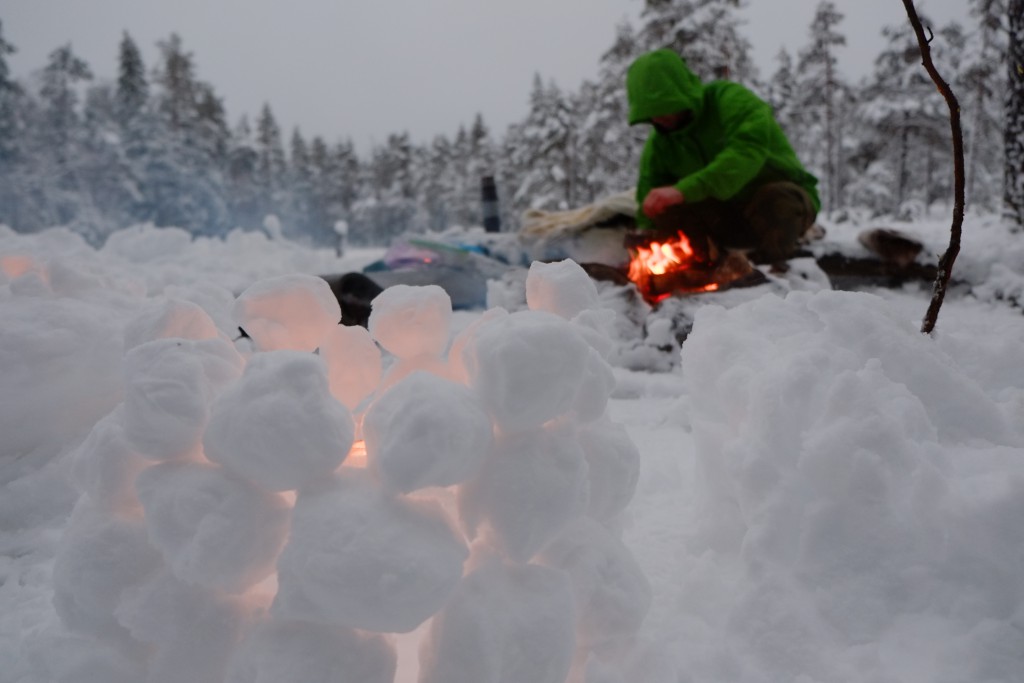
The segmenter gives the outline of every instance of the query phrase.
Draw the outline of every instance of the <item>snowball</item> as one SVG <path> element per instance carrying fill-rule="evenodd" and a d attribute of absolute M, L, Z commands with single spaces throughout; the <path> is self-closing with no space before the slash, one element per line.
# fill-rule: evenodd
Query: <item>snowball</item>
<path fill-rule="evenodd" d="M 508 316 L 508 312 L 502 308 L 489 308 L 457 335 L 453 338 L 448 355 L 448 376 L 455 381 L 468 385 L 470 381 L 464 362 L 463 354 L 466 347 L 484 325 L 495 319 Z"/>
<path fill-rule="evenodd" d="M 162 339 L 140 345 L 127 353 L 124 362 L 126 388 L 124 404 L 124 424 L 126 437 L 139 454 L 151 459 L 162 460 L 184 456 L 197 450 L 209 417 L 210 406 L 217 393 L 240 374 L 242 359 L 228 342 L 218 339 L 195 341 L 176 339 Z"/>
<path fill-rule="evenodd" d="M 130 513 L 140 507 L 134 486 L 136 476 L 151 463 L 139 456 L 127 441 L 124 432 L 122 407 L 120 406 L 95 425 L 86 440 L 72 454 L 72 474 L 78 489 L 87 495 L 92 503 L 99 508 L 112 512 Z"/>
<path fill-rule="evenodd" d="M 611 367 L 594 348 L 587 349 L 585 369 L 573 407 L 573 412 L 579 422 L 589 422 L 597 419 L 604 414 L 609 399 L 615 387 L 616 381 Z"/>
<path fill-rule="evenodd" d="M 539 556 L 540 563 L 567 572 L 571 578 L 577 613 L 579 644 L 594 648 L 606 647 L 636 635 L 651 605 L 652 595 L 650 584 L 627 548 L 596 522 L 582 517 L 565 529 L 560 536 L 547 546 Z"/>
<path fill-rule="evenodd" d="M 347 629 L 308 623 L 269 620 L 256 626 L 246 638 L 232 660 L 225 683 L 393 683 L 396 672 L 397 656 L 394 645 L 383 636 L 366 634 Z"/>
<path fill-rule="evenodd" d="M 150 540 L 161 552 L 176 577 L 180 580 L 231 593 L 241 593 L 271 574 L 277 556 L 284 544 L 289 516 L 288 506 L 279 496 L 262 491 L 248 482 L 230 477 L 219 467 L 196 463 L 165 463 L 146 470 L 139 477 L 136 486 L 145 511 Z"/>
<path fill-rule="evenodd" d="M 314 351 L 341 319 L 340 307 L 327 282 L 319 277 L 303 274 L 292 274 L 261 280 L 244 291 L 236 301 L 233 311 L 234 320 L 254 341 L 258 349 L 264 351 L 277 350 Z"/>
<path fill-rule="evenodd" d="M 164 338 L 180 338 L 193 340 L 216 339 L 220 336 L 219 330 L 208 314 L 195 303 L 171 299 L 165 299 L 148 306 L 126 326 L 124 336 L 124 349 L 129 350 L 146 342 Z"/>
<path fill-rule="evenodd" d="M 148 542 L 144 525 L 139 521 L 109 517 L 86 502 L 79 502 L 57 548 L 53 571 L 54 605 L 61 620 L 68 629 L 89 636 L 116 638 L 124 634 L 114 615 L 125 589 L 143 581 L 161 565 L 160 554 Z"/>
<path fill-rule="evenodd" d="M 437 285 L 418 286 L 396 285 L 387 288 L 372 301 L 372 308 L 368 323 L 368 329 L 373 338 L 388 351 L 399 358 L 410 358 L 421 355 L 441 356 L 447 346 L 452 315 L 451 297 Z"/>
<path fill-rule="evenodd" d="M 460 519 L 469 536 L 474 537 L 481 522 L 485 522 L 493 533 L 495 543 L 510 559 L 526 562 L 573 519 L 585 513 L 587 502 L 587 470 L 582 451 L 571 429 L 546 429 L 502 437 L 497 441 L 494 454 L 488 459 L 479 475 L 461 488 L 458 499 Z"/>
<path fill-rule="evenodd" d="M 274 351 L 253 355 L 240 380 L 224 392 L 214 405 L 203 443 L 206 456 L 211 460 L 271 491 L 293 490 L 328 474 L 342 463 L 353 443 L 354 426 L 350 412 L 330 395 L 325 365 L 317 355 L 293 351 Z"/>
<path fill-rule="evenodd" d="M 538 261 L 532 262 L 526 281 L 526 295 L 529 308 L 536 311 L 547 311 L 568 320 L 572 319 L 584 310 L 596 307 L 598 300 L 598 293 L 596 285 L 583 268 L 570 259 L 558 262 L 548 263 Z"/>
<path fill-rule="evenodd" d="M 569 672 L 575 647 L 573 595 L 567 576 L 564 572 L 533 565 L 505 565 L 492 561 L 469 575 L 462 581 L 442 612 L 435 617 L 421 646 L 419 683 L 512 683 L 564 683 Z"/>
<path fill-rule="evenodd" d="M 589 494 L 588 515 L 600 521 L 609 521 L 624 510 L 632 499 L 638 483 L 640 470 L 640 452 L 623 426 L 604 420 L 582 427 L 578 435 L 588 466 Z"/>
<path fill-rule="evenodd" d="M 128 591 L 117 611 L 118 618 L 136 640 L 155 645 L 155 651 L 149 662 L 147 683 L 223 683 L 227 665 L 250 614 L 239 599 L 221 597 L 218 593 L 180 582 L 167 571 L 159 573 L 141 585 Z"/>
<path fill-rule="evenodd" d="M 382 362 L 380 349 L 376 345 L 365 328 L 357 326 L 335 325 L 324 339 L 320 347 L 320 354 L 327 365 L 331 394 L 350 410 L 354 410 L 367 397 L 372 394 L 380 381 L 382 373 Z"/>
<path fill-rule="evenodd" d="M 366 443 L 368 462 L 387 488 L 403 493 L 429 486 L 447 486 L 459 483 L 474 475 L 489 453 L 493 431 L 490 419 L 473 393 L 463 386 L 424 372 L 418 372 L 411 375 L 387 391 L 371 405 L 363 421 L 363 432 Z"/>
<path fill-rule="evenodd" d="M 388 368 L 377 389 L 378 396 L 414 373 L 428 373 L 441 378 L 450 378 L 450 371 L 448 363 L 442 358 L 432 355 L 423 355 L 410 358 L 399 359 Z"/>
<path fill-rule="evenodd" d="M 390 498 L 372 484 L 365 472 L 356 471 L 340 474 L 318 491 L 303 491 L 298 498 L 288 543 L 278 562 L 280 588 L 271 611 L 276 617 L 381 632 L 409 632 L 417 627 L 439 609 L 460 579 L 468 551 L 437 504 L 417 503 Z"/>
<path fill-rule="evenodd" d="M 515 432 L 534 428 L 569 411 L 573 407 L 585 372 L 590 349 L 569 323 L 554 315 L 542 312 L 524 311 L 491 320 L 468 339 L 462 358 L 473 389 L 480 395 L 482 402 L 504 432 Z"/>
<path fill-rule="evenodd" d="M 574 327 L 587 343 L 593 348 L 607 361 L 614 353 L 616 345 L 614 339 L 617 317 L 616 311 L 606 308 L 599 309 L 589 309 L 582 311 L 571 320 Z"/>

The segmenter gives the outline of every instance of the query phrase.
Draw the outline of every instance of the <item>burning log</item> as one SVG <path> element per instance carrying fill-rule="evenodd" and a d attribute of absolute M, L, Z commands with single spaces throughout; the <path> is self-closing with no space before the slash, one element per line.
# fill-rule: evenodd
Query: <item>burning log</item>
<path fill-rule="evenodd" d="M 647 301 L 654 304 L 674 295 L 717 291 L 728 287 L 756 285 L 765 281 L 765 277 L 754 268 L 743 252 L 728 252 L 720 256 L 713 246 L 707 260 L 696 253 L 687 237 L 681 230 L 676 235 L 663 241 L 652 240 L 647 243 L 635 242 L 629 248 L 631 259 L 627 276 L 636 286 Z"/>

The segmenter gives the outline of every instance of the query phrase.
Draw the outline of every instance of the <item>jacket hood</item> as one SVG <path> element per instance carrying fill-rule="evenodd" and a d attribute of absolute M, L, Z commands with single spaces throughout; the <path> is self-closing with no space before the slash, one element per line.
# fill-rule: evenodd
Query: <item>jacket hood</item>
<path fill-rule="evenodd" d="M 652 117 L 669 115 L 689 109 L 699 116 L 703 97 L 703 86 L 699 78 L 688 67 L 682 57 L 670 50 L 664 49 L 648 53 L 635 60 L 628 70 L 626 81 L 629 106 L 628 123 L 632 125 L 651 121 Z"/>

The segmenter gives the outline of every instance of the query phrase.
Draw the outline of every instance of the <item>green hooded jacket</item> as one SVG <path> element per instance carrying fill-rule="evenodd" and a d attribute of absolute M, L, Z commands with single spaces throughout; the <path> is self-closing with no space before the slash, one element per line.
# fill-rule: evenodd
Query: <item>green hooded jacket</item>
<path fill-rule="evenodd" d="M 742 199 L 763 182 L 789 180 L 803 187 L 809 194 L 816 210 L 820 209 L 816 178 L 805 170 L 774 117 L 770 106 L 741 84 L 716 80 L 705 85 L 691 72 L 682 58 L 672 50 L 658 50 L 639 57 L 631 66 L 627 75 L 630 125 L 650 122 L 652 117 L 670 115 L 687 109 L 693 112 L 693 120 L 671 133 L 654 129 L 648 138 L 642 153 L 637 186 L 637 200 L 640 206 L 651 188 L 673 185 L 682 192 L 686 202 L 696 203 L 711 197 L 718 200 Z M 639 228 L 650 228 L 652 223 L 640 210 L 637 215 Z"/>

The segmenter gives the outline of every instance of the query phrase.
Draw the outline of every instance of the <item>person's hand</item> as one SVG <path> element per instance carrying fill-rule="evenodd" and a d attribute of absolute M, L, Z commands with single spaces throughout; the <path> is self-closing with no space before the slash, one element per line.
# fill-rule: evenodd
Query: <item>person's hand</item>
<path fill-rule="evenodd" d="M 647 195 L 644 200 L 642 206 L 643 213 L 649 218 L 653 218 L 659 216 L 670 207 L 684 203 L 684 197 L 681 191 L 673 186 L 653 188 Z"/>

